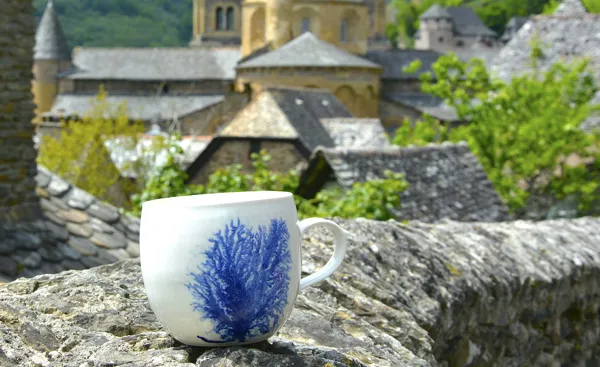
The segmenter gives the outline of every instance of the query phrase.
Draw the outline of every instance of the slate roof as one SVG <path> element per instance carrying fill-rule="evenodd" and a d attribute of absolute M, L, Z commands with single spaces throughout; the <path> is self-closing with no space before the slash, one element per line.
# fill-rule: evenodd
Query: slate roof
<path fill-rule="evenodd" d="M 582 0 L 563 0 L 559 6 L 555 9 L 554 15 L 568 16 L 571 15 L 579 15 L 587 13 L 587 10 L 581 1 Z"/>
<path fill-rule="evenodd" d="M 52 0 L 49 0 L 36 31 L 34 51 L 34 60 L 63 60 L 67 61 L 71 59 L 70 51 L 68 43 L 56 13 Z"/>
<path fill-rule="evenodd" d="M 420 19 L 432 19 L 451 18 L 451 16 L 449 12 L 443 7 L 438 4 L 434 4 L 420 16 Z"/>
<path fill-rule="evenodd" d="M 453 7 L 447 7 L 446 10 L 450 15 L 452 19 L 454 33 L 461 36 L 496 36 L 496 33 L 487 26 L 476 13 L 473 8 L 464 6 L 457 6 Z"/>
<path fill-rule="evenodd" d="M 36 192 L 41 201 L 42 217 L 34 222 L 24 223 L 9 227 L 0 222 L 0 277 L 12 279 L 23 276 L 30 277 L 41 274 L 59 272 L 64 270 L 89 268 L 139 256 L 139 219 L 119 213 L 118 209 L 98 200 L 88 193 L 74 186 L 38 165 Z M 32 233 L 43 233 L 39 237 Z"/>
<path fill-rule="evenodd" d="M 82 47 L 74 49 L 73 62 L 76 67 L 75 71 L 65 76 L 70 79 L 133 80 L 233 80 L 235 76 L 235 67 L 241 56 L 241 52 L 239 48 L 160 48 L 95 48 Z"/>
<path fill-rule="evenodd" d="M 383 67 L 383 72 L 381 78 L 384 80 L 398 80 L 417 79 L 422 73 L 429 72 L 433 72 L 432 66 L 442 54 L 438 52 L 431 50 L 390 49 L 388 50 L 369 50 L 365 56 L 370 61 Z M 402 69 L 408 66 L 416 59 L 421 60 L 421 69 L 416 73 L 405 73 Z"/>
<path fill-rule="evenodd" d="M 236 68 L 275 67 L 350 67 L 371 68 L 380 69 L 380 66 L 368 60 L 336 47 L 332 44 L 319 39 L 312 32 L 306 32 L 290 41 L 284 45 L 270 52 L 262 54 L 240 63 Z"/>
<path fill-rule="evenodd" d="M 224 136 L 282 138 L 299 139 L 310 152 L 318 146 L 330 147 L 334 145 L 333 141 L 320 120 L 324 118 L 339 117 L 353 117 L 344 105 L 330 92 L 326 90 L 298 88 L 270 87 L 262 92 L 233 118 L 228 125 L 218 134 Z"/>
<path fill-rule="evenodd" d="M 442 99 L 434 96 L 422 93 L 388 93 L 383 95 L 384 99 L 412 108 L 422 113 L 426 113 L 433 117 L 442 121 L 458 121 L 458 116 L 455 110 L 450 106 L 444 103 Z"/>
<path fill-rule="evenodd" d="M 440 145 L 412 148 L 378 149 L 319 149 L 313 154 L 308 168 L 302 175 L 297 193 L 308 198 L 327 183 L 328 174 L 332 174 L 335 181 L 344 188 L 348 188 L 356 182 L 363 182 L 383 177 L 383 172 L 387 169 L 404 174 L 410 185 L 408 189 L 401 194 L 401 208 L 395 211 L 396 217 L 400 220 L 408 219 L 432 222 L 446 218 L 462 221 L 478 221 L 489 222 L 509 220 L 508 211 L 477 159 L 464 143 L 454 144 L 445 143 Z"/>
<path fill-rule="evenodd" d="M 380 120 L 375 118 L 325 118 L 320 120 L 332 138 L 336 146 L 347 148 L 357 148 L 361 147 L 368 148 L 378 148 L 387 147 L 391 145 Z"/>
<path fill-rule="evenodd" d="M 153 95 L 110 95 L 106 97 L 106 102 L 114 112 L 122 103 L 127 105 L 127 114 L 130 118 L 147 121 L 153 120 L 158 116 L 163 120 L 170 120 L 176 116 L 180 118 L 201 110 L 225 100 L 223 95 L 164 95 L 158 98 Z M 90 95 L 74 94 L 59 94 L 56 99 L 50 111 L 41 116 L 86 116 L 93 108 L 94 96 Z"/>
<path fill-rule="evenodd" d="M 542 47 L 543 56 L 538 61 L 538 65 L 543 71 L 556 62 L 572 61 L 583 58 L 587 58 L 589 62 L 588 68 L 594 73 L 598 83 L 600 80 L 600 31 L 600 14 L 591 14 L 579 12 L 567 13 L 532 17 L 500 52 L 493 62 L 492 70 L 502 79 L 509 80 L 514 76 L 532 71 L 530 59 L 531 42 L 536 36 Z M 593 116 L 583 124 L 582 128 L 590 129 L 594 126 L 600 127 L 600 116 Z M 595 102 L 600 102 L 600 92 L 594 98 Z M 563 7 L 563 11 L 570 9 Z"/>

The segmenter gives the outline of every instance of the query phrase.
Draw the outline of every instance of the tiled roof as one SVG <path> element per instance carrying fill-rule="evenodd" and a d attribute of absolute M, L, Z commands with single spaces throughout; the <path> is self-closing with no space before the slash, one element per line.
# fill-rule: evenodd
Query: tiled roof
<path fill-rule="evenodd" d="M 444 121 L 458 121 L 458 116 L 455 109 L 443 102 L 440 98 L 430 95 L 422 93 L 386 93 L 383 97 L 388 100 L 410 107 L 422 113 L 426 113 L 435 118 Z"/>
<path fill-rule="evenodd" d="M 320 120 L 327 130 L 334 141 L 335 145 L 339 147 L 350 148 L 357 148 L 361 147 L 368 148 L 380 148 L 390 146 L 390 143 L 384 128 L 379 119 L 371 118 L 325 118 Z"/>
<path fill-rule="evenodd" d="M 162 120 L 169 120 L 175 117 L 180 118 L 201 110 L 224 100 L 224 96 L 220 95 L 179 95 L 172 96 L 166 95 L 159 97 L 152 95 L 110 95 L 106 97 L 106 102 L 114 112 L 120 106 L 125 103 L 127 107 L 126 113 L 130 118 L 139 120 L 150 121 L 158 117 Z M 56 99 L 50 111 L 42 115 L 45 116 L 84 116 L 88 114 L 92 111 L 93 107 L 94 96 L 89 95 L 71 94 L 59 94 Z"/>
<path fill-rule="evenodd" d="M 419 50 L 397 49 L 391 49 L 387 50 L 371 50 L 364 56 L 371 61 L 383 67 L 382 79 L 417 79 L 423 72 L 432 72 L 432 66 L 442 54 L 432 50 Z M 409 74 L 402 70 L 416 60 L 421 60 L 421 67 L 418 72 Z"/>
<path fill-rule="evenodd" d="M 319 146 L 330 147 L 334 145 L 333 141 L 319 119 L 335 117 L 354 117 L 340 101 L 328 91 L 316 89 L 270 87 L 263 91 L 252 102 L 236 115 L 232 121 L 220 132 L 220 136 L 258 137 L 299 139 L 307 149 L 312 150 Z"/>
<path fill-rule="evenodd" d="M 351 187 L 354 183 L 383 178 L 383 173 L 387 169 L 404 174 L 410 185 L 401 195 L 401 207 L 394 212 L 398 220 L 411 219 L 432 222 L 446 218 L 463 221 L 501 221 L 509 219 L 508 211 L 477 159 L 464 143 L 456 144 L 445 144 L 414 148 L 378 149 L 319 149 L 314 153 L 308 168 L 301 177 L 300 186 L 297 193 L 306 196 L 310 196 L 324 185 L 328 172 L 332 173 L 338 184 L 345 188 Z"/>
<path fill-rule="evenodd" d="M 34 60 L 70 60 L 71 58 L 70 52 L 67 40 L 65 36 L 53 5 L 53 1 L 49 0 L 48 2 L 37 29 L 35 38 L 34 55 Z"/>
<path fill-rule="evenodd" d="M 0 277 L 12 279 L 22 276 L 29 277 L 46 273 L 54 273 L 71 269 L 83 269 L 139 256 L 139 219 L 120 213 L 118 209 L 98 200 L 88 193 L 70 184 L 42 167 L 38 167 L 37 184 L 36 191 L 41 203 L 42 218 L 30 223 L 22 223 L 16 226 L 6 227 L 0 222 Z M 39 236 L 33 233 L 44 234 Z"/>
<path fill-rule="evenodd" d="M 282 46 L 270 52 L 259 55 L 239 64 L 236 68 L 273 67 L 350 67 L 372 68 L 379 69 L 380 66 L 368 60 L 348 52 L 318 38 L 310 32 L 306 32 Z"/>
<path fill-rule="evenodd" d="M 235 67 L 241 56 L 240 48 L 213 48 L 209 49 L 199 48 L 94 48 L 82 47 L 75 50 L 73 60 L 76 70 L 65 77 L 71 79 L 89 79 L 148 80 L 233 80 L 235 76 Z"/>
<path fill-rule="evenodd" d="M 566 15 L 558 15 L 538 16 L 532 17 L 500 52 L 493 62 L 492 70 L 502 79 L 509 80 L 514 76 L 533 71 L 530 60 L 531 48 L 531 40 L 537 39 L 542 48 L 542 56 L 538 61 L 538 67 L 544 71 L 556 62 L 568 62 L 584 58 L 589 61 L 588 67 L 594 74 L 598 82 L 600 82 L 600 35 L 600 14 L 579 13 Z M 600 127 L 600 116 L 595 116 L 587 120 L 582 127 L 590 128 L 594 126 Z M 600 102 L 600 92 L 595 96 L 594 101 Z"/>
<path fill-rule="evenodd" d="M 148 150 L 151 146 L 154 137 L 150 136 L 144 136 L 138 142 L 137 146 L 131 150 L 127 144 L 121 144 L 120 139 L 106 140 L 105 145 L 109 152 L 111 159 L 123 177 L 137 178 L 136 172 L 130 168 L 130 165 L 141 159 L 148 163 L 143 166 L 150 167 L 158 167 L 165 163 L 167 154 L 167 151 L 157 152 L 149 152 Z M 179 145 L 183 150 L 183 155 L 179 157 L 182 168 L 185 169 L 197 158 L 210 142 L 212 138 L 207 136 L 186 136 L 179 141 Z"/>
<path fill-rule="evenodd" d="M 447 7 L 446 9 L 451 16 L 454 28 L 454 32 L 458 35 L 463 36 L 496 36 L 496 33 L 487 26 L 475 12 L 473 8 L 465 6 L 458 6 L 454 7 Z"/>

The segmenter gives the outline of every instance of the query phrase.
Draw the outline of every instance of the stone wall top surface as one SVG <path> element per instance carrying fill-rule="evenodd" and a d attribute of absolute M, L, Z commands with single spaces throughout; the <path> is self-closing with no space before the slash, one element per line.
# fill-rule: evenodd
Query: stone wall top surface
<path fill-rule="evenodd" d="M 0 366 L 58 365 L 63 366 L 321 366 L 334 367 L 353 366 L 590 366 L 600 364 L 600 219 L 582 218 L 542 222 L 472 223 L 447 222 L 436 224 L 415 222 L 405 225 L 392 221 L 336 220 L 342 227 L 352 233 L 345 262 L 332 278 L 302 292 L 290 319 L 270 342 L 241 348 L 205 349 L 181 346 L 162 329 L 150 308 L 143 288 L 138 260 L 130 260 L 82 271 L 73 271 L 18 280 L 0 287 Z M 303 273 L 311 273 L 324 264 L 332 252 L 332 237 L 325 231 L 314 229 L 304 238 Z"/>

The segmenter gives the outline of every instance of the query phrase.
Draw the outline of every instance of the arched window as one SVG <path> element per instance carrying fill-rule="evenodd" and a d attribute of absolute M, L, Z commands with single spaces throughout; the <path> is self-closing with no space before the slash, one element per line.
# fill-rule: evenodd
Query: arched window
<path fill-rule="evenodd" d="M 226 13 L 226 29 L 230 31 L 233 30 L 234 30 L 234 8 L 232 7 L 228 7 Z"/>
<path fill-rule="evenodd" d="M 302 19 L 302 22 L 301 33 L 310 32 L 310 18 L 306 17 Z"/>
<path fill-rule="evenodd" d="M 342 42 L 346 42 L 348 41 L 347 28 L 347 21 L 344 19 L 342 19 L 340 25 L 340 41 Z"/>
<path fill-rule="evenodd" d="M 224 24 L 223 20 L 224 16 L 223 10 L 221 7 L 217 7 L 216 11 L 216 15 L 215 24 L 216 30 L 224 30 Z"/>

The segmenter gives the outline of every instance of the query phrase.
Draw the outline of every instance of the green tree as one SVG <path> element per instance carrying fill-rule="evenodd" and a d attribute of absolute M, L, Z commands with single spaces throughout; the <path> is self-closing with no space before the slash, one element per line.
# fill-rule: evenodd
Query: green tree
<path fill-rule="evenodd" d="M 551 195 L 559 200 L 573 194 L 579 199 L 580 207 L 585 207 L 595 200 L 600 186 L 600 135 L 598 131 L 588 135 L 577 127 L 599 106 L 592 106 L 589 102 L 597 90 L 592 75 L 588 72 L 586 60 L 567 65 L 558 62 L 543 72 L 539 70 L 516 77 L 507 83 L 492 77 L 486 69 L 482 60 L 474 59 L 466 63 L 462 62 L 454 55 L 447 55 L 440 58 L 432 68 L 437 77 L 435 82 L 429 72 L 422 76 L 422 91 L 442 98 L 457 111 L 459 118 L 467 124 L 436 134 L 431 133 L 439 129 L 434 120 L 429 118 L 417 123 L 415 128 L 401 128 L 394 139 L 395 143 L 423 145 L 429 142 L 447 139 L 454 141 L 465 140 L 484 167 L 490 179 L 512 210 L 517 211 L 524 206 L 530 195 Z M 567 164 L 567 157 L 579 157 L 577 164 Z M 597 162 L 591 169 L 582 163 L 589 160 Z"/>
<path fill-rule="evenodd" d="M 117 205 L 123 204 L 117 197 L 121 196 L 127 199 L 136 189 L 135 185 L 121 180 L 121 174 L 112 161 L 105 145 L 105 140 L 120 138 L 122 149 L 134 149 L 137 143 L 139 134 L 143 133 L 144 125 L 140 122 L 131 122 L 125 112 L 126 106 L 122 105 L 112 109 L 106 101 L 106 94 L 101 87 L 99 94 L 93 98 L 91 112 L 80 121 L 70 120 L 62 123 L 62 128 L 58 137 L 47 135 L 41 138 L 38 158 L 38 162 L 50 170 L 84 190 L 101 199 L 112 202 Z"/>

